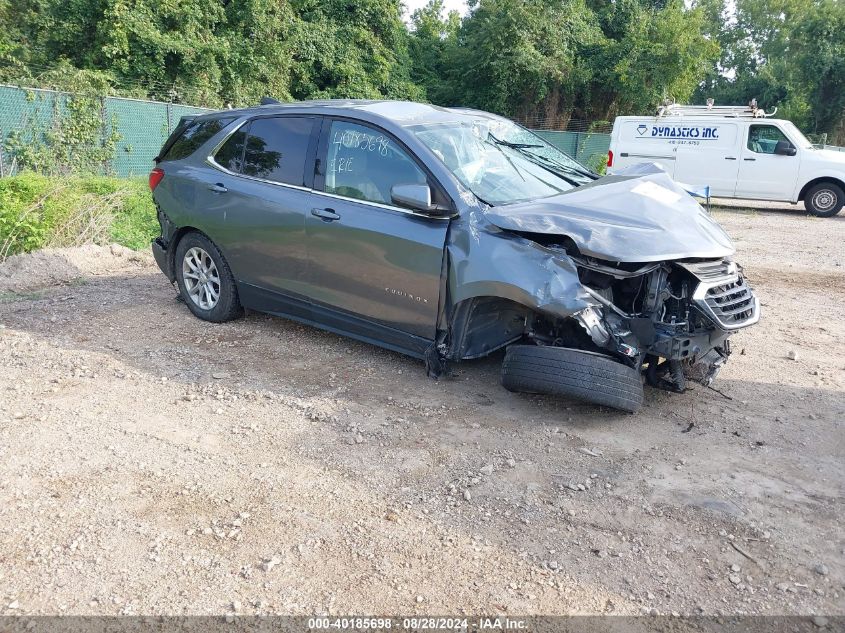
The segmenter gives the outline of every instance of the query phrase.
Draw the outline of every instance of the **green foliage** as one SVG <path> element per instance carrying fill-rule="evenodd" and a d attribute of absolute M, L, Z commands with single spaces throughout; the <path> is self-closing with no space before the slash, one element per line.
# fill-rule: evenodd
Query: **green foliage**
<path fill-rule="evenodd" d="M 651 111 L 664 97 L 701 103 L 709 95 L 724 104 L 742 104 L 754 97 L 811 132 L 845 136 L 845 5 L 842 0 L 469 0 L 470 12 L 462 19 L 454 12 L 445 16 L 443 0 L 433 0 L 413 14 L 410 32 L 402 22 L 400 0 L 0 0 L 0 81 L 71 90 L 72 83 L 89 95 L 120 94 L 213 107 L 251 105 L 267 94 L 283 100 L 318 98 L 374 98 L 427 99 L 437 104 L 471 106 L 563 127 L 572 118 L 591 120 Z M 53 143 L 72 146 L 64 155 L 44 157 L 44 147 L 29 147 L 30 139 L 18 138 L 16 148 L 31 166 L 58 164 L 57 172 L 77 159 L 77 139 L 93 135 L 90 114 L 97 104 L 82 101 L 80 119 L 54 131 Z M 104 131 L 100 149 L 107 154 L 109 132 Z M 101 154 L 84 158 L 97 166 Z"/>
<path fill-rule="evenodd" d="M 0 179 L 0 261 L 7 255 L 38 249 L 43 243 L 47 232 L 46 219 L 47 213 L 44 209 L 45 200 L 50 183 L 49 179 L 40 175 L 29 174 L 20 177 Z"/>
<path fill-rule="evenodd" d="M 54 69 L 36 77 L 28 76 L 16 80 L 23 85 L 37 85 L 63 91 L 58 97 L 51 93 L 31 91 L 27 95 L 28 100 L 36 103 L 36 107 L 6 136 L 3 149 L 19 168 L 35 170 L 47 174 L 64 174 L 76 172 L 108 172 L 119 137 L 114 121 L 104 121 L 104 107 L 103 94 L 109 90 L 108 78 L 100 72 L 78 70 L 62 62 Z"/>
<path fill-rule="evenodd" d="M 845 4 L 831 0 L 818 3 L 817 10 L 808 12 L 794 29 L 792 38 L 795 63 L 798 69 L 799 83 L 803 85 L 808 106 L 803 119 L 810 121 L 806 127 L 814 132 L 828 132 L 831 137 L 830 142 L 845 144 Z"/>
<path fill-rule="evenodd" d="M 595 153 L 588 157 L 586 161 L 583 161 L 585 165 L 595 172 L 602 175 L 606 174 L 608 159 L 608 154 L 604 152 L 602 153 Z"/>
<path fill-rule="evenodd" d="M 449 81 L 444 81 L 450 74 L 452 67 L 452 57 L 454 53 L 461 24 L 460 15 L 454 10 L 444 17 L 444 0 L 431 0 L 428 5 L 416 10 L 411 17 L 413 33 L 409 40 L 409 50 L 411 61 L 411 78 L 426 91 L 428 98 L 437 103 L 448 103 L 452 96 L 449 92 Z"/>
<path fill-rule="evenodd" d="M 656 8 L 638 0 L 622 0 L 603 5 L 598 15 L 605 38 L 593 52 L 593 110 L 608 116 L 619 114 L 650 111 L 667 96 L 682 102 L 688 100 L 701 78 L 718 56 L 718 46 L 701 35 L 705 15 L 698 9 L 687 9 L 682 0 L 671 0 Z"/>
<path fill-rule="evenodd" d="M 293 5 L 301 19 L 291 46 L 294 58 L 290 93 L 295 99 L 318 98 L 379 98 L 418 99 L 423 94 L 410 80 L 408 69 L 410 65 L 407 46 L 407 34 L 401 20 L 399 0 L 359 0 L 353 3 L 346 0 L 294 0 Z"/>
<path fill-rule="evenodd" d="M 778 106 L 778 115 L 792 120 L 809 133 L 829 133 L 829 142 L 845 143 L 845 3 L 837 0 L 737 0 L 730 20 L 727 0 L 697 0 L 706 17 L 705 30 L 720 44 L 722 53 L 718 66 L 707 75 L 696 94 L 696 98 L 702 101 L 708 96 L 723 104 L 743 104 L 754 98 L 768 109 Z"/>
<path fill-rule="evenodd" d="M 115 242 L 134 249 L 145 248 L 158 231 L 154 206 L 144 179 L 121 179 L 99 176 L 50 177 L 32 172 L 25 172 L 17 176 L 0 179 L 0 260 L 10 255 L 49 246 L 66 246 L 87 243 L 104 243 Z"/>
<path fill-rule="evenodd" d="M 414 78 L 426 87 L 428 97 L 436 103 L 469 105 L 529 120 L 540 119 L 550 124 L 565 125 L 571 116 L 582 119 L 606 119 L 616 115 L 651 109 L 668 94 L 687 99 L 718 53 L 718 46 L 701 35 L 704 12 L 686 8 L 682 0 L 651 2 L 644 0 L 589 1 L 581 0 L 555 0 L 528 2 L 521 0 L 479 0 L 458 28 L 455 16 L 442 17 L 442 1 L 434 0 L 414 14 L 410 48 L 414 54 Z"/>
<path fill-rule="evenodd" d="M 114 242 L 135 250 L 148 248 L 152 239 L 159 234 L 159 225 L 146 178 L 119 180 L 121 186 L 126 188 L 126 192 L 110 226 L 110 241 Z"/>
<path fill-rule="evenodd" d="M 224 2 L 203 0 L 17 0 L 0 0 L 0 32 L 6 30 L 5 40 L 0 38 L 0 54 L 24 67 L 50 67 L 58 60 L 67 60 L 73 67 L 103 70 L 112 84 L 133 95 L 212 107 L 252 105 L 268 93 L 280 99 L 339 97 L 419 98 L 423 94 L 409 79 L 408 39 L 397 0 L 241 0 Z"/>

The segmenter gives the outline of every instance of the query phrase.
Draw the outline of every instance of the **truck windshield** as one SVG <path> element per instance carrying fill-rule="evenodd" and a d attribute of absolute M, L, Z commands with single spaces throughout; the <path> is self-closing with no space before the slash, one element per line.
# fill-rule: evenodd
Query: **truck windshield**
<path fill-rule="evenodd" d="M 798 147 L 805 149 L 814 149 L 813 145 L 791 121 L 785 121 L 784 126 L 789 135 L 790 138 L 794 140 Z"/>
<path fill-rule="evenodd" d="M 484 203 L 495 206 L 549 197 L 594 180 L 598 176 L 536 135 L 510 121 L 480 118 L 439 124 L 424 124 L 411 127 L 413 132 L 449 169 L 456 177 Z"/>

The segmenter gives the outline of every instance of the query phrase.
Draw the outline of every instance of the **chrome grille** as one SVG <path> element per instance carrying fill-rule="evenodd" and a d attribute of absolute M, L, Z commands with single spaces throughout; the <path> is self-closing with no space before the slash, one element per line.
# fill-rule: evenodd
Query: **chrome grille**
<path fill-rule="evenodd" d="M 707 290 L 704 299 L 706 303 L 722 324 L 733 324 L 740 327 L 753 316 L 755 304 L 755 298 L 751 290 L 746 283 L 744 277 L 738 276 L 735 281 L 711 287 Z"/>
<path fill-rule="evenodd" d="M 735 263 L 724 260 L 691 263 L 687 262 L 679 264 L 701 281 L 693 294 L 693 300 L 703 313 L 724 330 L 733 330 L 748 326 L 758 321 L 760 316 L 759 302 Z"/>

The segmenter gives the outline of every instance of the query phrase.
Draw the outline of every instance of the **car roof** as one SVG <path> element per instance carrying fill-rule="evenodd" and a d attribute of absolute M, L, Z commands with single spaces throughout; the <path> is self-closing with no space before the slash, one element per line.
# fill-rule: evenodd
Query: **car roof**
<path fill-rule="evenodd" d="M 408 101 L 380 100 L 339 100 L 317 100 L 261 105 L 245 108 L 219 111 L 198 116 L 197 119 L 213 118 L 229 116 L 255 116 L 279 113 L 294 114 L 313 114 L 357 117 L 363 114 L 368 115 L 361 118 L 373 120 L 381 119 L 402 127 L 414 125 L 449 122 L 482 118 L 500 119 L 497 115 L 477 110 L 458 108 L 447 108 L 430 104 Z"/>

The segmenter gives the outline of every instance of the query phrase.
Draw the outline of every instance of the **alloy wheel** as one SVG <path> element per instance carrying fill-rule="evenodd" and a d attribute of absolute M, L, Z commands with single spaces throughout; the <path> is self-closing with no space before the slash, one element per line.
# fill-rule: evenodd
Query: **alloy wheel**
<path fill-rule="evenodd" d="M 219 299 L 221 282 L 217 267 L 210 255 L 204 249 L 197 247 L 192 247 L 185 254 L 182 264 L 182 272 L 185 288 L 191 301 L 202 310 L 211 310 L 216 306 Z"/>

